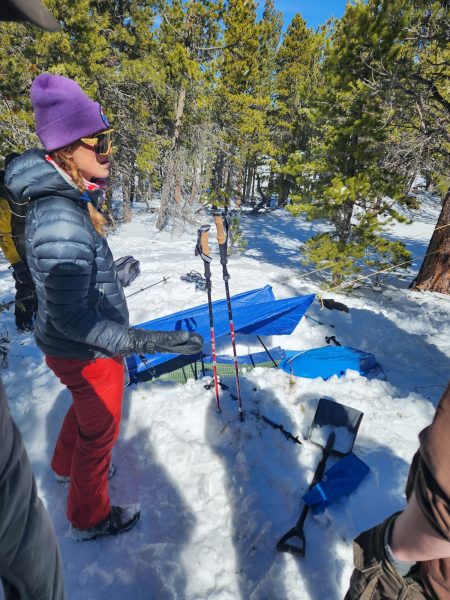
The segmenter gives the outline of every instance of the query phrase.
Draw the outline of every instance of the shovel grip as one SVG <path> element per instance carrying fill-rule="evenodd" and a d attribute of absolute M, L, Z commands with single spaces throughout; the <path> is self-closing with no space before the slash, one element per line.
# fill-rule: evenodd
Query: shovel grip
<path fill-rule="evenodd" d="M 224 244 L 226 240 L 226 236 L 224 226 L 223 219 L 221 215 L 215 215 L 214 218 L 215 223 L 217 231 L 217 238 L 219 245 L 223 245 Z"/>
<path fill-rule="evenodd" d="M 278 551 L 285 552 L 301 557 L 305 557 L 306 542 L 303 530 L 299 530 L 295 527 L 294 527 L 281 537 L 277 543 L 276 548 Z M 297 545 L 288 543 L 292 538 L 298 538 L 301 544 Z"/>
<path fill-rule="evenodd" d="M 207 256 L 210 256 L 209 239 L 209 231 L 205 230 L 201 232 L 200 241 L 202 253 Z"/>

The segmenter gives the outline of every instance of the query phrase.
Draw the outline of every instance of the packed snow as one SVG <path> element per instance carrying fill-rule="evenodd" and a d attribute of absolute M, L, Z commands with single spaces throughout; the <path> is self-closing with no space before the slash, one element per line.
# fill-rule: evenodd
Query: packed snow
<path fill-rule="evenodd" d="M 347 454 L 351 452 L 355 436 L 350 430 L 345 427 L 334 427 L 330 425 L 324 425 L 322 426 L 315 426 L 310 433 L 309 440 L 325 449 L 330 439 L 330 435 L 334 434 L 333 440 L 329 448 L 329 450 L 343 454 Z"/>
<path fill-rule="evenodd" d="M 63 556 L 67 591 L 70 600 L 177 599 L 242 600 L 340 600 L 345 595 L 352 567 L 352 538 L 405 505 L 403 491 L 411 458 L 417 447 L 417 433 L 430 422 L 450 373 L 450 296 L 407 291 L 413 272 L 403 280 L 392 276 L 358 289 L 350 296 L 334 291 L 330 296 L 350 307 L 350 313 L 322 309 L 319 301 L 314 302 L 292 335 L 263 339 L 268 346 L 300 351 L 325 345 L 325 337 L 334 335 L 343 344 L 374 353 L 382 369 L 378 377 L 366 378 L 353 371 L 328 380 L 295 378 L 278 369 L 258 367 L 242 376 L 241 385 L 246 422 L 239 422 L 233 378 L 224 380 L 231 392 L 222 391 L 222 414 L 216 414 L 214 389 L 205 389 L 205 380 L 191 380 L 185 385 L 159 381 L 125 388 L 121 434 L 112 457 L 118 470 L 110 482 L 110 494 L 114 503 L 141 502 L 142 514 L 137 526 L 120 537 L 77 543 L 69 537 L 65 511 L 67 486 L 56 482 L 50 469 L 52 450 L 71 396 L 46 366 L 31 334 L 17 334 L 12 311 L 2 312 L 2 337 L 9 336 L 9 367 L 2 370 L 12 414 L 25 439 L 41 496 L 51 516 Z M 322 451 L 312 443 L 295 444 L 261 419 L 262 414 L 302 439 L 308 434 L 320 397 L 329 398 L 365 412 L 353 451 L 372 469 L 355 493 L 306 520 L 306 558 L 298 558 L 275 551 L 276 541 L 296 522 L 302 507 L 302 497 L 311 482 Z M 165 277 L 169 280 L 129 298 L 132 325 L 206 302 L 206 293 L 179 278 L 191 270 L 203 271 L 202 261 L 194 256 L 196 226 L 160 233 L 154 228 L 155 215 L 136 204 L 132 223 L 121 226 L 108 237 L 116 259 L 129 253 L 141 261 L 141 276 L 125 291 L 128 295 Z M 277 299 L 319 291 L 321 273 L 310 275 L 300 262 L 299 246 L 315 231 L 325 228 L 279 210 L 269 214 L 242 217 L 242 226 L 248 245 L 243 255 L 236 254 L 229 260 L 231 294 L 271 284 Z M 392 238 L 402 239 L 415 254 L 414 269 L 419 267 L 437 218 L 438 204 L 428 203 L 427 210 L 414 215 L 414 223 L 391 230 Z M 217 245 L 212 242 L 213 299 L 225 297 Z M 13 300 L 13 279 L 3 258 L 0 264 L 0 300 Z M 238 335 L 238 354 L 262 350 L 254 337 Z M 230 353 L 229 339 L 219 344 L 218 353 Z M 338 459 L 330 457 L 328 468 Z M 213 221 L 205 214 L 202 221 Z"/>

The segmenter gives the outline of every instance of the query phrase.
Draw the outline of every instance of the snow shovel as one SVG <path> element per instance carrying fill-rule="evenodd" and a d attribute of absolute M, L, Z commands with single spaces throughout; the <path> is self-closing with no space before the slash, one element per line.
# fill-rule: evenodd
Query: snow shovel
<path fill-rule="evenodd" d="M 311 442 L 323 449 L 321 460 L 318 465 L 312 481 L 308 489 L 312 489 L 322 478 L 325 470 L 326 463 L 330 455 L 345 456 L 352 451 L 358 430 L 363 416 L 362 412 L 328 399 L 321 398 L 318 405 L 308 437 Z M 306 541 L 304 531 L 304 524 L 310 507 L 306 503 L 294 527 L 281 537 L 276 546 L 277 550 L 290 553 L 304 558 L 306 550 Z"/>

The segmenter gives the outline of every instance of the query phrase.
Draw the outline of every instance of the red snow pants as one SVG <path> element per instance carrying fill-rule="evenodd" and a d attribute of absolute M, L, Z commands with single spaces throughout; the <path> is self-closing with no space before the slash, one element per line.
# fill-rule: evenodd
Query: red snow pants
<path fill-rule="evenodd" d="M 70 476 L 67 509 L 67 516 L 72 525 L 80 529 L 87 529 L 91 528 L 107 517 L 110 511 L 110 503 L 108 491 L 108 473 L 112 449 L 118 436 L 123 396 L 124 368 L 122 356 L 89 360 L 71 359 L 45 356 L 47 364 L 72 394 L 73 402 L 66 415 L 57 441 L 51 465 L 55 473 L 62 476 Z"/>

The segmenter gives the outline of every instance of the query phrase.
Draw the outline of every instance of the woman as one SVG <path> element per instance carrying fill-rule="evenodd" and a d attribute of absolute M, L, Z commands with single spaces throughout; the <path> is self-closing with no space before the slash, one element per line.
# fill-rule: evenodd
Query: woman
<path fill-rule="evenodd" d="M 48 365 L 72 393 L 73 403 L 66 416 L 54 452 L 52 467 L 57 477 L 70 480 L 67 513 L 75 540 L 85 540 L 126 531 L 136 523 L 140 513 L 138 505 L 111 506 L 108 493 L 108 474 L 111 475 L 111 452 L 119 432 L 124 378 L 123 355 L 162 352 L 192 354 L 201 351 L 202 339 L 200 335 L 183 331 L 163 332 L 129 329 L 128 312 L 122 288 L 116 273 L 112 255 L 104 236 L 105 218 L 96 208 L 102 191 L 98 182 L 109 176 L 112 145 L 112 130 L 99 104 L 89 99 L 75 82 L 65 77 L 44 73 L 37 77 L 32 84 L 31 97 L 36 120 L 37 133 L 46 151 L 30 150 L 10 163 L 5 176 L 6 185 L 18 208 L 27 204 L 25 239 L 27 260 L 38 295 L 38 311 L 35 330 L 36 342 L 44 353 Z"/>

